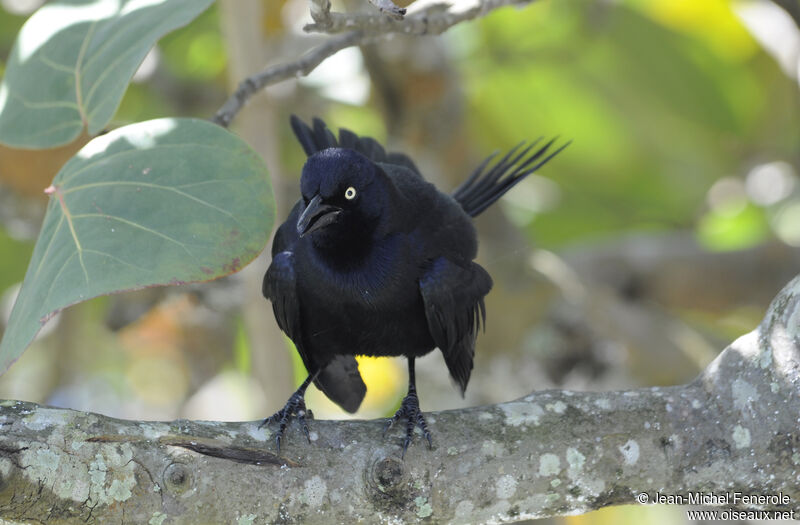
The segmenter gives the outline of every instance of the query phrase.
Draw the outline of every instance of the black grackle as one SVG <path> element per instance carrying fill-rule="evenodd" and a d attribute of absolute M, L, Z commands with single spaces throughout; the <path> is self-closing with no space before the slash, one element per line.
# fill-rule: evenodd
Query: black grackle
<path fill-rule="evenodd" d="M 356 412 L 366 392 L 355 355 L 408 357 L 409 389 L 398 412 L 386 424 L 386 431 L 399 419 L 407 420 L 403 451 L 404 455 L 417 425 L 431 447 L 431 436 L 420 408 L 415 386 L 414 359 L 439 347 L 451 375 L 464 394 L 472 370 L 476 335 L 485 318 L 484 297 L 493 285 L 489 274 L 475 262 L 477 239 L 471 218 L 481 213 L 514 185 L 558 154 L 567 144 L 547 154 L 555 139 L 538 148 L 517 146 L 491 166 L 491 155 L 449 196 L 426 181 L 407 155 L 386 152 L 376 141 L 341 128 L 338 140 L 320 119 L 314 119 L 312 128 L 293 115 L 290 125 L 308 157 L 301 176 L 301 197 L 275 235 L 272 250 L 273 259 L 263 281 L 263 293 L 272 303 L 277 323 L 295 344 L 310 375 L 279 412 L 263 421 L 280 423 L 276 438 L 278 450 L 288 422 L 295 416 L 308 438 L 304 393 L 312 381 L 333 401 L 349 412 Z"/>

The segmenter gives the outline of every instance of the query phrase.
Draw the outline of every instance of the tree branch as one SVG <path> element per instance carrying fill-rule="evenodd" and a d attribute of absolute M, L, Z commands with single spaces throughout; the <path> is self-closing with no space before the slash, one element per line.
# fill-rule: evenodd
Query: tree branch
<path fill-rule="evenodd" d="M 464 9 L 446 4 L 435 4 L 402 19 L 393 18 L 380 14 L 346 14 L 330 12 L 329 0 L 311 0 L 311 14 L 316 23 L 305 26 L 305 30 L 341 34 L 331 38 L 296 61 L 272 66 L 242 81 L 234 92 L 213 117 L 212 121 L 224 127 L 228 126 L 250 97 L 265 87 L 290 78 L 307 75 L 326 59 L 341 50 L 356 45 L 363 45 L 394 34 L 415 35 L 438 35 L 458 23 L 484 16 L 495 9 L 509 5 L 526 5 L 533 0 L 477 0 Z M 375 4 L 384 4 L 383 0 L 375 0 Z"/>
<path fill-rule="evenodd" d="M 326 30 L 332 26 L 333 22 L 333 17 L 341 17 L 345 15 L 337 13 L 331 15 L 331 7 L 330 0 L 309 0 L 310 4 L 310 14 L 316 25 L 316 26 Z M 406 9 L 398 7 L 390 0 L 369 0 L 369 3 L 376 7 L 382 13 L 384 13 L 396 20 L 402 20 L 406 13 Z"/>
<path fill-rule="evenodd" d="M 369 2 L 379 9 L 379 11 L 385 13 L 393 18 L 397 20 L 402 20 L 407 11 L 405 8 L 401 8 L 397 6 L 390 0 L 369 0 Z"/>
<path fill-rule="evenodd" d="M 224 127 L 228 126 L 247 101 L 251 97 L 266 86 L 291 78 L 307 75 L 312 71 L 323 61 L 337 52 L 348 47 L 362 43 L 368 40 L 360 31 L 353 31 L 331 38 L 325 43 L 313 49 L 296 61 L 272 66 L 257 74 L 247 78 L 241 82 L 235 91 L 213 117 L 212 121 Z"/>
<path fill-rule="evenodd" d="M 425 35 L 438 35 L 455 25 L 462 22 L 485 16 L 493 10 L 510 5 L 525 6 L 534 0 L 474 0 L 467 2 L 462 1 L 452 3 L 444 2 L 428 4 L 402 18 L 388 17 L 381 14 L 373 14 L 357 13 L 351 14 L 328 12 L 323 23 L 318 22 L 314 16 L 315 23 L 306 25 L 303 30 L 311 32 L 338 33 L 344 31 L 359 29 L 366 34 L 384 35 L 388 34 Z"/>
<path fill-rule="evenodd" d="M 0 406 L 0 514 L 4 519 L 66 522 L 128 520 L 145 523 L 243 522 L 248 523 L 366 521 L 502 522 L 583 512 L 613 504 L 636 503 L 640 494 L 688 497 L 700 493 L 731 498 L 725 508 L 800 511 L 800 432 L 796 420 L 800 409 L 800 280 L 798 276 L 777 296 L 758 329 L 732 343 L 694 382 L 683 386 L 604 393 L 545 391 L 499 405 L 428 414 L 435 447 L 429 451 L 418 438 L 401 462 L 399 431 L 382 438 L 383 421 L 312 421 L 311 443 L 292 425 L 282 456 L 275 455 L 272 429 L 258 429 L 258 422 L 234 423 L 176 421 L 168 423 L 123 421 L 103 416 L 9 401 Z M 783 503 L 754 504 L 732 498 L 736 491 L 745 495 L 782 495 Z"/>
<path fill-rule="evenodd" d="M 328 26 L 330 23 L 330 13 L 331 7 L 330 0 L 310 0 L 310 14 L 315 23 L 319 24 L 322 26 Z"/>

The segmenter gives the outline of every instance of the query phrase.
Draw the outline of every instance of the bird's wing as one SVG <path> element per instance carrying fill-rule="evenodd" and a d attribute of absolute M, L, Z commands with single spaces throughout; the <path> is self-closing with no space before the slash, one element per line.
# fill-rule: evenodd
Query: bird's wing
<path fill-rule="evenodd" d="M 276 320 L 279 326 L 295 344 L 303 360 L 307 364 L 307 358 L 303 349 L 301 336 L 300 307 L 297 292 L 294 264 L 294 253 L 290 251 L 282 251 L 273 255 L 272 261 L 264 277 L 262 288 L 262 293 L 272 304 Z"/>
<path fill-rule="evenodd" d="M 419 284 L 429 329 L 434 341 L 443 353 L 445 361 L 452 378 L 457 382 L 463 395 L 469 379 L 473 364 L 475 339 L 481 323 L 485 321 L 484 297 L 492 287 L 492 280 L 488 273 L 479 265 L 473 262 L 457 264 L 444 257 L 439 257 L 433 261 L 420 279 Z"/>
<path fill-rule="evenodd" d="M 323 366 L 313 383 L 334 402 L 350 413 L 356 412 L 366 393 L 366 387 L 360 375 L 357 362 L 354 356 L 337 356 L 328 363 L 319 363 L 306 350 L 302 335 L 300 305 L 297 293 L 296 278 L 294 266 L 294 253 L 290 251 L 282 251 L 275 254 L 264 278 L 262 292 L 272 303 L 274 314 L 279 326 L 294 343 L 309 373 L 313 374 Z M 279 241 L 277 233 L 275 242 Z"/>
<path fill-rule="evenodd" d="M 286 250 L 290 250 L 299 237 L 296 226 L 299 217 L 304 207 L 302 200 L 298 200 L 290 212 L 286 220 L 278 228 L 274 236 L 271 249 L 271 256 L 274 258 L 278 254 Z"/>
<path fill-rule="evenodd" d="M 314 118 L 310 127 L 296 116 L 292 114 L 290 121 L 292 129 L 307 156 L 310 156 L 325 149 L 337 147 L 355 150 L 374 162 L 379 163 L 398 165 L 411 169 L 415 174 L 421 174 L 413 161 L 405 154 L 394 152 L 387 152 L 379 142 L 370 137 L 361 137 L 345 128 L 340 128 L 338 141 L 334 134 L 320 118 Z"/>

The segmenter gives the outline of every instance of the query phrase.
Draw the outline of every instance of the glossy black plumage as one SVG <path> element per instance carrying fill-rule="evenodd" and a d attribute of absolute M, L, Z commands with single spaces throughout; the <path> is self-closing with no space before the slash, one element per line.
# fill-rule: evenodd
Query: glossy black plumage
<path fill-rule="evenodd" d="M 489 274 L 474 261 L 478 244 L 472 220 L 523 178 L 555 156 L 564 146 L 547 155 L 553 141 L 532 152 L 535 143 L 523 149 L 518 146 L 490 168 L 491 156 L 450 196 L 425 181 L 413 162 L 403 154 L 387 153 L 377 141 L 342 129 L 338 138 L 317 118 L 311 128 L 294 116 L 290 125 L 308 157 L 301 176 L 301 197 L 275 235 L 272 248 L 273 260 L 264 278 L 263 293 L 271 301 L 278 324 L 295 343 L 310 376 L 282 410 L 267 421 L 279 420 L 278 446 L 289 418 L 296 415 L 307 432 L 303 394 L 311 380 L 331 399 L 349 412 L 356 412 L 366 392 L 354 355 L 389 356 L 405 355 L 409 358 L 410 390 L 396 418 L 408 418 L 404 452 L 416 424 L 430 441 L 414 388 L 414 359 L 440 347 L 450 374 L 464 394 L 472 371 L 476 335 L 485 318 L 484 297 L 493 285 Z"/>

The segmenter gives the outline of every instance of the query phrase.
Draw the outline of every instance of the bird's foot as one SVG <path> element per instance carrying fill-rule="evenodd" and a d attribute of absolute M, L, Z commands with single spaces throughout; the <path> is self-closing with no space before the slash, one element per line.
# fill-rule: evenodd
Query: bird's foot
<path fill-rule="evenodd" d="M 421 410 L 420 411 L 419 402 L 415 390 L 412 390 L 403 400 L 400 407 L 392 418 L 388 420 L 384 429 L 384 437 L 393 424 L 401 418 L 406 418 L 406 435 L 403 442 L 403 448 L 401 458 L 404 458 L 407 449 L 411 442 L 415 428 L 419 427 L 423 436 L 428 442 L 429 449 L 432 449 L 432 438 Z"/>
<path fill-rule="evenodd" d="M 313 419 L 313 413 L 305 407 L 304 392 L 297 390 L 288 400 L 284 407 L 268 418 L 265 418 L 259 426 L 259 429 L 268 424 L 279 423 L 279 427 L 276 436 L 277 451 L 280 452 L 281 441 L 285 431 L 292 417 L 296 418 L 300 424 L 304 434 L 310 443 L 310 436 L 308 427 L 306 422 L 306 418 Z"/>

